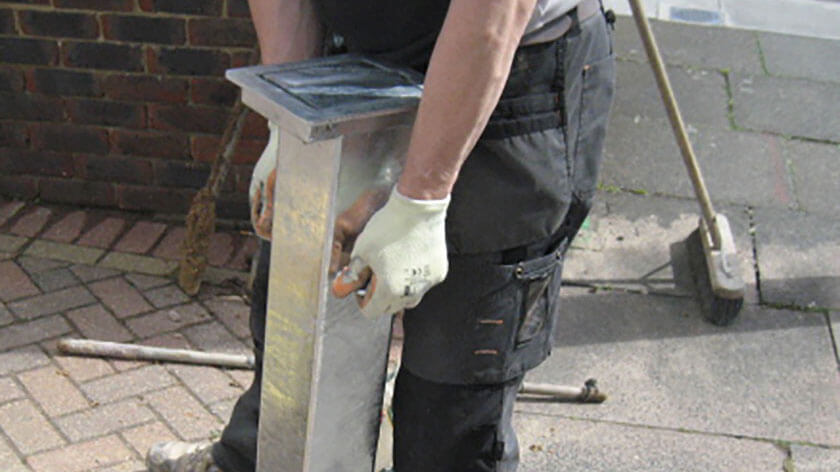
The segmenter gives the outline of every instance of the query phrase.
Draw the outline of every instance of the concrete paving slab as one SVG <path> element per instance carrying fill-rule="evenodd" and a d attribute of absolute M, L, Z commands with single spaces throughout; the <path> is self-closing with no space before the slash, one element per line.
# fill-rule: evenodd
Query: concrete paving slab
<path fill-rule="evenodd" d="M 29 241 L 28 238 L 9 235 L 2 234 L 4 235 L 0 235 L 0 251 L 11 253 L 15 253 Z"/>
<path fill-rule="evenodd" d="M 47 292 L 78 285 L 81 283 L 72 273 L 68 268 L 60 268 L 55 270 L 34 274 L 33 273 L 32 279 L 42 291 Z"/>
<path fill-rule="evenodd" d="M 139 274 L 127 274 L 125 277 L 136 287 L 141 290 L 147 290 L 171 283 L 171 280 L 166 278 Z"/>
<path fill-rule="evenodd" d="M 676 67 L 668 67 L 667 71 L 684 120 L 687 124 L 708 126 L 723 129 L 730 129 L 728 114 L 728 98 L 724 76 L 720 72 L 707 70 Z M 612 113 L 632 117 L 638 116 L 667 122 L 666 112 L 652 72 L 648 64 L 628 61 L 618 61 L 616 72 L 616 91 Z"/>
<path fill-rule="evenodd" d="M 840 308 L 840 224 L 840 220 L 793 212 L 785 212 L 766 209 L 755 212 L 756 249 L 762 301 L 766 303 L 812 307 Z"/>
<path fill-rule="evenodd" d="M 95 303 L 97 301 L 86 288 L 82 286 L 77 286 L 17 301 L 8 305 L 8 307 L 18 318 L 25 319 L 32 319 L 51 314 L 58 313 Z"/>
<path fill-rule="evenodd" d="M 727 24 L 739 25 L 747 28 L 813 36 L 840 38 L 837 26 L 837 22 L 840 17 L 840 4 L 834 1 L 815 0 L 787 0 L 783 2 L 775 1 L 771 8 L 766 0 L 721 0 L 722 9 L 727 19 Z"/>
<path fill-rule="evenodd" d="M 22 256 L 16 259 L 19 265 L 30 274 L 36 274 L 68 266 L 71 264 L 62 260 L 57 260 L 26 256 Z"/>
<path fill-rule="evenodd" d="M 147 472 L 147 469 L 145 465 L 144 461 L 136 460 L 131 460 L 114 465 L 96 469 L 92 472 Z"/>
<path fill-rule="evenodd" d="M 570 251 L 564 267 L 564 279 L 570 283 L 603 288 L 617 288 L 642 292 L 686 296 L 693 296 L 695 291 L 682 244 L 689 234 L 698 227 L 700 211 L 697 204 L 693 201 L 620 193 L 614 194 L 603 192 L 597 196 L 604 205 L 596 206 L 590 216 L 590 226 L 584 233 L 589 245 L 583 249 Z M 758 303 L 754 266 L 752 242 L 748 216 L 743 208 L 720 208 L 730 221 L 738 252 L 742 278 L 747 286 L 746 302 Z"/>
<path fill-rule="evenodd" d="M 165 276 L 171 274 L 177 269 L 178 263 L 174 261 L 167 261 L 151 257 L 125 253 L 110 252 L 98 263 L 102 267 L 128 272 L 139 273 L 158 276 Z"/>
<path fill-rule="evenodd" d="M 31 321 L 9 325 L 0 330 L 0 351 L 6 350 L 27 345 L 69 333 L 72 329 L 65 319 L 59 315 L 55 315 L 37 319 Z"/>
<path fill-rule="evenodd" d="M 17 456 L 12 448 L 0 437 L 0 464 L 2 464 L 4 472 L 28 472 L 29 470 Z"/>
<path fill-rule="evenodd" d="M 98 280 L 118 275 L 119 271 L 99 267 L 79 264 L 81 265 L 73 265 L 70 270 L 74 273 L 74 275 L 85 283 L 89 283 Z"/>
<path fill-rule="evenodd" d="M 730 28 L 724 28 L 658 21 L 654 20 L 651 24 L 660 52 L 666 64 L 686 66 L 715 70 L 738 70 L 753 74 L 763 74 L 756 33 L 752 31 Z M 632 17 L 621 15 L 616 23 L 615 36 L 615 50 L 618 57 L 638 61 L 647 61 L 647 57 Z"/>
<path fill-rule="evenodd" d="M 831 82 L 840 82 L 840 55 L 840 41 L 836 40 L 805 37 L 762 32 L 757 34 L 767 70 L 771 75 L 805 78 Z"/>
<path fill-rule="evenodd" d="M 731 82 L 731 88 L 734 107 L 734 117 L 736 124 L 740 127 L 752 130 L 778 133 L 782 135 L 840 142 L 840 115 L 836 111 L 836 104 L 840 102 L 840 83 L 819 82 L 812 80 L 743 75 L 733 74 Z"/>
<path fill-rule="evenodd" d="M 516 414 L 514 420 L 518 433 L 521 451 L 521 469 L 533 472 L 577 471 L 644 472 L 700 471 L 708 472 L 753 471 L 781 471 L 786 454 L 773 444 L 751 440 L 689 433 L 523 414 Z"/>
<path fill-rule="evenodd" d="M 104 251 L 100 249 L 81 247 L 63 243 L 59 243 L 42 240 L 36 240 L 25 250 L 25 255 L 32 257 L 57 260 L 81 264 L 91 265 L 95 264 Z"/>
<path fill-rule="evenodd" d="M 21 211 L 26 205 L 26 203 L 21 201 L 17 201 L 5 202 L 5 200 L 0 208 L 0 226 L 4 225 L 5 223 L 9 221 Z"/>
<path fill-rule="evenodd" d="M 782 152 L 781 138 L 774 136 L 694 127 L 690 135 L 709 193 L 715 203 L 723 202 L 785 208 L 795 205 L 791 181 Z M 656 120 L 638 119 L 613 115 L 607 135 L 605 155 L 601 176 L 602 187 L 616 187 L 654 194 L 694 198 L 694 192 L 673 135 L 668 125 Z"/>
<path fill-rule="evenodd" d="M 235 285 L 241 285 L 246 284 L 250 273 L 237 270 L 228 269 L 210 266 L 206 268 L 202 278 L 203 282 L 214 285 L 220 286 L 229 285 L 231 282 Z"/>
<path fill-rule="evenodd" d="M 789 140 L 782 143 L 783 154 L 786 161 L 790 163 L 794 189 L 800 207 L 807 212 L 825 215 L 829 217 L 840 219 L 840 203 L 832 195 L 836 194 L 840 180 L 840 145 L 807 142 L 796 140 Z"/>
<path fill-rule="evenodd" d="M 664 20 L 689 21 L 699 23 L 723 24 L 729 27 L 734 27 L 818 37 L 830 37 L 840 40 L 840 33 L 837 28 L 837 21 L 840 16 L 840 5 L 834 0 L 775 0 L 771 3 L 761 0 L 642 0 L 647 16 Z M 604 0 L 605 7 L 614 8 L 617 13 L 630 15 L 629 3 L 625 0 Z"/>
<path fill-rule="evenodd" d="M 796 472 L 832 472 L 840 470 L 840 449 L 831 449 L 810 447 L 806 446 L 791 445 L 791 453 Z"/>
<path fill-rule="evenodd" d="M 10 233 L 20 236 L 30 237 L 34 237 L 43 230 L 52 216 L 52 210 L 44 207 L 34 207 L 20 217 L 9 230 Z"/>
<path fill-rule="evenodd" d="M 629 294 L 602 293 L 564 298 L 563 314 L 556 330 L 558 341 L 551 357 L 527 377 L 529 381 L 576 385 L 590 377 L 595 377 L 610 399 L 600 405 L 532 403 L 518 405 L 521 411 L 756 438 L 810 442 L 814 444 L 840 446 L 840 378 L 824 315 L 770 309 L 747 305 L 730 328 L 718 328 L 701 320 L 696 306 L 687 299 Z"/>
<path fill-rule="evenodd" d="M 0 302 L 0 327 L 7 325 L 13 322 L 14 318 L 11 313 L 6 307 L 4 303 Z"/>

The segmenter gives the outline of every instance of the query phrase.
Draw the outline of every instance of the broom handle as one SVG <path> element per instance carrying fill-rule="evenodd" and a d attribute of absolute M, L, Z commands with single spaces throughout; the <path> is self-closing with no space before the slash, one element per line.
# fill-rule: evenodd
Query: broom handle
<path fill-rule="evenodd" d="M 662 99 L 668 114 L 669 120 L 678 144 L 706 224 L 710 229 L 713 248 L 720 248 L 720 235 L 715 222 L 715 213 L 701 173 L 680 112 L 658 48 L 642 4 L 642 0 L 629 0 L 635 22 L 645 48 L 650 63 L 653 70 Z"/>
<path fill-rule="evenodd" d="M 237 93 L 235 102 L 227 121 L 220 143 L 224 148 L 217 151 L 217 155 L 214 161 L 209 178 L 205 185 L 214 199 L 218 196 L 222 182 L 224 182 L 230 167 L 233 154 L 237 143 L 240 137 L 244 122 L 248 114 L 248 110 L 242 103 L 241 93 Z M 260 54 L 259 47 L 256 47 L 249 52 L 247 63 L 250 65 L 257 63 Z"/>
<path fill-rule="evenodd" d="M 240 137 L 244 122 L 248 114 L 248 110 L 242 103 L 240 94 L 238 94 L 220 142 L 225 146 L 218 158 L 214 162 L 210 175 L 206 184 L 213 198 L 216 198 L 219 194 L 220 188 L 226 177 L 230 167 L 233 154 Z"/>

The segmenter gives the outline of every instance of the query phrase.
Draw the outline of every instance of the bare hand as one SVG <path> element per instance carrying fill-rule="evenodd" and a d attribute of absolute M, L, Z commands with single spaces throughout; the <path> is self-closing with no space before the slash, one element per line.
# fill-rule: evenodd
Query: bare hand
<path fill-rule="evenodd" d="M 330 273 L 334 273 L 349 263 L 351 251 L 356 238 L 372 215 L 386 202 L 389 192 L 389 188 L 377 188 L 367 190 L 361 194 L 351 206 L 337 217 L 334 226 L 334 236 L 330 264 Z"/>

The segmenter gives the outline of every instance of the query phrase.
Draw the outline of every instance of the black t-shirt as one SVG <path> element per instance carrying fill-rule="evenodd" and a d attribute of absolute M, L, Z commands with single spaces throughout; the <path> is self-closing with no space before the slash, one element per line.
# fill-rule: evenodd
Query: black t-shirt
<path fill-rule="evenodd" d="M 581 98 L 573 99 L 566 110 L 564 85 L 580 94 L 580 72 L 564 79 L 566 65 L 583 61 L 589 39 L 568 45 L 553 42 L 519 47 L 500 104 L 491 118 L 489 126 L 462 168 L 454 188 L 447 218 L 447 241 L 450 252 L 465 254 L 497 251 L 526 245 L 572 231 L 566 218 L 575 194 L 574 228 L 583 220 L 594 189 L 595 174 L 586 170 L 597 168 L 606 114 L 598 111 L 596 123 L 587 125 L 586 136 L 576 138 L 578 123 L 572 128 L 576 136 L 568 135 L 560 124 L 568 117 L 578 118 Z M 322 21 L 330 31 L 342 36 L 349 52 L 359 53 L 424 72 L 448 10 L 450 0 L 313 0 Z M 581 158 L 567 157 L 566 141 L 573 144 Z M 592 74 L 592 78 L 587 86 L 594 90 L 603 89 Z M 607 36 L 600 34 L 599 46 Z"/>
<path fill-rule="evenodd" d="M 343 37 L 349 52 L 363 53 L 395 64 L 408 66 L 421 71 L 425 70 L 434 44 L 442 26 L 449 4 L 449 0 L 315 0 L 314 3 L 321 20 L 331 32 L 336 33 Z"/>

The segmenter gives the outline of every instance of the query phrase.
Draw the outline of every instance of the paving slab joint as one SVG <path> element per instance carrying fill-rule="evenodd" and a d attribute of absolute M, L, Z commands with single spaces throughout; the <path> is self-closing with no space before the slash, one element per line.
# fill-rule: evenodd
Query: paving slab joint
<path fill-rule="evenodd" d="M 756 44 L 758 56 L 762 71 L 763 71 L 764 75 L 768 76 L 772 76 L 767 66 L 766 57 L 762 47 L 760 37 L 758 32 L 753 32 Z"/>
<path fill-rule="evenodd" d="M 836 332 L 835 332 L 831 318 L 830 312 L 827 309 L 824 314 L 829 335 L 837 364 L 840 370 L 840 351 L 838 351 L 838 337 Z"/>
<path fill-rule="evenodd" d="M 840 147 L 840 141 L 837 141 L 829 139 L 813 138 L 813 137 L 793 135 L 791 136 L 779 134 L 782 137 L 790 141 L 799 141 L 812 143 L 819 144 L 831 145 Z M 770 135 L 775 133 L 769 132 Z"/>
<path fill-rule="evenodd" d="M 612 184 L 605 184 L 602 182 L 597 183 L 597 190 L 613 194 L 626 193 L 641 196 L 647 196 L 651 194 L 648 190 L 641 188 L 633 188 L 620 186 Z"/>
<path fill-rule="evenodd" d="M 782 464 L 782 468 L 783 472 L 795 472 L 795 466 L 792 452 L 791 443 L 786 441 L 774 441 L 773 444 L 785 454 L 785 457 Z"/>
<path fill-rule="evenodd" d="M 719 71 L 723 77 L 725 86 L 725 90 L 727 97 L 727 117 L 732 131 L 743 131 L 737 124 L 735 116 L 735 105 L 731 81 L 731 71 L 728 69 L 720 69 Z"/>
<path fill-rule="evenodd" d="M 527 415 L 546 416 L 567 420 L 588 423 L 620 426 L 655 431 L 664 431 L 685 434 L 753 441 L 772 444 L 783 451 L 792 450 L 793 445 L 833 450 L 840 450 L 840 443 L 831 444 L 819 443 L 807 440 L 780 439 L 772 437 L 717 431 L 707 431 L 690 428 L 647 424 L 628 421 L 577 416 L 562 414 L 552 414 L 518 410 L 514 413 Z"/>
<path fill-rule="evenodd" d="M 759 304 L 762 300 L 761 278 L 759 261 L 758 256 L 758 248 L 756 232 L 757 230 L 757 226 L 755 218 L 755 209 L 751 206 L 747 206 L 745 211 L 746 213 L 748 225 L 748 232 L 750 240 L 754 274 L 756 283 L 756 291 Z"/>
<path fill-rule="evenodd" d="M 785 302 L 777 302 L 761 300 L 759 304 L 763 307 L 779 310 L 798 311 L 798 312 L 820 314 L 828 314 L 831 308 L 827 307 L 817 306 L 816 304 L 804 305 L 800 305 L 795 303 Z"/>

